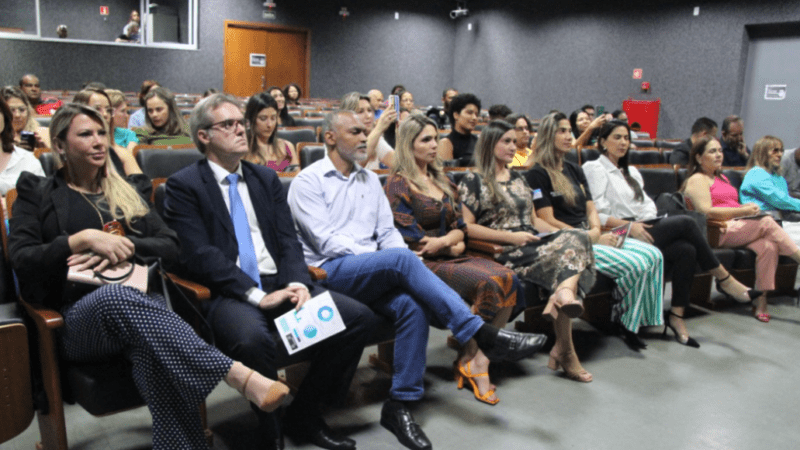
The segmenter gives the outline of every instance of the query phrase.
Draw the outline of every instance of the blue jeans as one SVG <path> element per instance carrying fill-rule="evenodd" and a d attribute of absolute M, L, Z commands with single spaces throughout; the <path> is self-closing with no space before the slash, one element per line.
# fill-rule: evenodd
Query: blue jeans
<path fill-rule="evenodd" d="M 379 313 L 391 318 L 395 322 L 396 332 L 394 355 L 394 372 L 391 393 L 392 398 L 398 400 L 419 400 L 424 394 L 423 377 L 425 370 L 429 323 L 431 319 L 447 327 L 461 344 L 467 343 L 484 323 L 480 317 L 474 315 L 458 294 L 428 269 L 414 253 L 407 249 L 394 248 L 367 254 L 343 256 L 323 263 L 321 267 L 327 272 L 326 287 L 357 299 Z"/>

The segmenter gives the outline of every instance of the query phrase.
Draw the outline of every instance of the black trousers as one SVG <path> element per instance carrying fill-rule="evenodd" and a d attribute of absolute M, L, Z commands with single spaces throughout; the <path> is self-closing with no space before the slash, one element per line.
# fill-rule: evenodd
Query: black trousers
<path fill-rule="evenodd" d="M 647 230 L 654 239 L 654 245 L 662 251 L 665 263 L 665 273 L 672 272 L 672 306 L 685 307 L 689 302 L 691 287 L 697 264 L 702 271 L 708 271 L 721 265 L 694 220 L 688 216 L 675 215 L 662 219 Z"/>
<path fill-rule="evenodd" d="M 311 361 L 309 371 L 299 388 L 290 408 L 294 414 L 314 416 L 319 414 L 319 404 L 335 404 L 344 400 L 356 369 L 364 347 L 371 336 L 378 319 L 368 307 L 344 295 L 329 291 L 342 317 L 346 330 L 292 356 L 293 360 L 299 358 Z M 245 301 L 222 297 L 210 301 L 206 310 L 206 318 L 213 330 L 216 345 L 223 353 L 257 371 L 268 378 L 277 379 L 277 360 L 289 357 L 282 341 L 271 333 L 276 331 L 274 319 L 295 307 L 288 301 L 274 309 L 262 310 Z M 261 436 L 268 444 L 280 436 L 279 411 L 267 414 L 251 404 L 259 419 Z M 262 285 L 266 293 L 275 290 L 271 277 L 262 277 Z M 324 293 L 325 289 L 319 286 L 311 286 L 311 297 Z"/>

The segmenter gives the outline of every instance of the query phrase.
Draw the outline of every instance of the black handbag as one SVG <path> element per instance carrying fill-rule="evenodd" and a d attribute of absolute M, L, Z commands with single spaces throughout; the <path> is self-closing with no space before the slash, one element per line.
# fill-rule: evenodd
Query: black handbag
<path fill-rule="evenodd" d="M 707 219 L 706 215 L 696 211 L 689 210 L 686 204 L 685 197 L 682 192 L 676 192 L 672 193 L 660 193 L 655 200 L 657 211 L 659 216 L 664 215 L 668 216 L 681 215 L 686 215 L 692 218 L 697 224 L 704 238 L 708 239 L 707 223 Z"/>

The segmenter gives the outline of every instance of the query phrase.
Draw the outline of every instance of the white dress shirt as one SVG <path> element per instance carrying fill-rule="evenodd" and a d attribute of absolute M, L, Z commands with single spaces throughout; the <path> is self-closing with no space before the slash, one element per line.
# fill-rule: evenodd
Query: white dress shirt
<path fill-rule="evenodd" d="M 624 177 L 620 169 L 613 164 L 605 155 L 601 155 L 599 159 L 585 163 L 582 167 L 588 181 L 591 194 L 602 224 L 605 225 L 609 217 L 624 218 L 634 218 L 638 220 L 647 220 L 657 217 L 657 210 L 654 202 L 644 192 L 644 183 L 641 175 L 635 167 L 629 166 L 629 175 L 643 188 L 643 200 L 635 200 L 635 193 Z"/>
<path fill-rule="evenodd" d="M 260 275 L 274 275 L 278 272 L 277 267 L 267 248 L 262 235 L 257 217 L 254 210 L 249 191 L 243 177 L 242 167 L 240 163 L 235 171 L 238 175 L 237 190 L 245 209 Z M 232 173 L 208 159 L 209 165 L 218 184 L 230 216 L 230 200 L 229 193 L 230 185 L 226 177 Z M 255 286 L 247 292 L 247 301 L 257 306 L 267 293 Z M 290 286 L 301 286 L 307 288 L 303 283 L 289 283 Z M 238 256 L 235 264 L 241 268 L 240 260 Z"/>
<path fill-rule="evenodd" d="M 293 180 L 288 193 L 288 201 L 299 237 L 303 247 L 306 263 L 318 267 L 326 261 L 345 255 L 370 253 L 385 248 L 407 248 L 403 238 L 394 226 L 394 216 L 376 173 L 356 165 L 347 178 L 337 170 L 328 156 L 303 169 Z"/>

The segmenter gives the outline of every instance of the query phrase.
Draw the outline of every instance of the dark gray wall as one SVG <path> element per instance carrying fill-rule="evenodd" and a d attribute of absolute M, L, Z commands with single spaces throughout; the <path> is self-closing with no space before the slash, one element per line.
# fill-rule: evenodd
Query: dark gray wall
<path fill-rule="evenodd" d="M 767 0 L 758 2 L 625 2 L 614 0 L 603 2 L 571 2 L 568 9 L 563 3 L 550 0 L 535 2 L 511 1 L 499 7 L 494 1 L 470 1 L 471 17 L 458 20 L 455 49 L 455 85 L 463 91 L 473 90 L 485 104 L 506 103 L 514 110 L 540 117 L 553 108 L 568 113 L 586 103 L 605 106 L 609 110 L 618 109 L 625 98 L 648 99 L 662 98 L 659 135 L 666 137 L 686 137 L 695 118 L 708 116 L 721 122 L 723 117 L 740 111 L 747 52 L 746 24 L 796 21 L 800 15 L 800 3 Z M 652 87 L 650 94 L 639 94 L 640 81 L 631 79 L 633 68 L 641 68 Z M 700 15 L 696 17 L 691 13 L 695 5 L 700 5 Z M 466 30 L 469 22 L 473 22 L 473 31 Z"/>
<path fill-rule="evenodd" d="M 451 86 L 478 94 L 486 105 L 505 102 L 513 109 L 537 117 L 554 108 L 569 112 L 585 103 L 604 105 L 612 111 L 626 98 L 662 98 L 660 136 L 685 137 L 694 119 L 705 114 L 719 121 L 727 114 L 740 112 L 748 43 L 744 25 L 759 23 L 783 23 L 800 19 L 800 2 L 744 2 L 632 1 L 608 0 L 598 4 L 584 0 L 574 2 L 509 0 L 500 5 L 490 0 L 470 0 L 471 17 L 451 21 L 447 15 L 456 3 L 452 1 L 349 0 L 339 2 L 279 1 L 275 23 L 312 29 L 310 96 L 335 98 L 348 91 L 379 88 L 385 92 L 394 84 L 403 83 L 412 91 L 418 104 L 438 104 L 443 87 Z M 199 51 L 143 49 L 139 48 L 9 40 L 0 40 L 0 60 L 15 62 L 0 65 L 0 83 L 14 83 L 27 70 L 39 74 L 43 87 L 76 88 L 83 82 L 93 78 L 124 90 L 136 90 L 143 79 L 154 78 L 178 92 L 198 92 L 223 85 L 223 20 L 261 21 L 261 0 L 200 0 Z M 644 68 L 644 80 L 652 82 L 651 94 L 638 93 L 639 82 L 631 79 L 632 68 Z M 352 13 L 344 22 L 337 14 L 344 4 Z M 692 7 L 700 4 L 701 15 L 693 18 Z M 468 22 L 474 23 L 474 31 L 466 31 Z M 394 11 L 400 11 L 400 20 L 394 20 Z"/>

